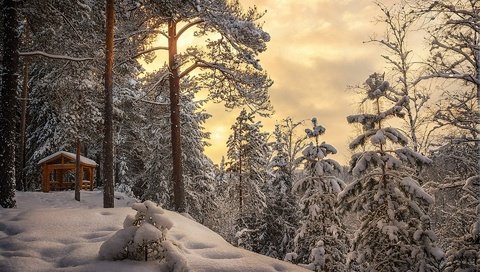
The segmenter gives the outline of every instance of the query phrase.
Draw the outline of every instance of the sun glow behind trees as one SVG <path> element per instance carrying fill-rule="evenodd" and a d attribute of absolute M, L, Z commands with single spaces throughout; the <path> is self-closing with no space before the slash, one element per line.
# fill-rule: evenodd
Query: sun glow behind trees
<path fill-rule="evenodd" d="M 381 13 L 377 6 L 370 0 L 361 0 L 347 3 L 343 1 L 311 0 L 291 4 L 287 1 L 259 0 L 241 0 L 243 7 L 256 5 L 260 11 L 268 10 L 263 19 L 265 29 L 271 36 L 267 51 L 260 55 L 262 65 L 269 73 L 274 83 L 270 90 L 271 99 L 275 112 L 272 118 L 259 118 L 264 125 L 263 130 L 272 132 L 276 122 L 288 116 L 296 120 L 307 120 L 312 116 L 318 116 L 320 121 L 329 129 L 324 139 L 336 146 L 339 151 L 333 158 L 343 164 L 349 162 L 348 140 L 354 133 L 351 127 L 344 121 L 346 116 L 357 110 L 360 99 L 356 99 L 354 93 L 347 90 L 349 86 L 363 83 L 365 74 L 374 71 L 384 71 L 389 74 L 389 68 L 379 53 L 385 53 L 378 45 L 364 43 L 372 36 L 381 37 L 385 30 L 384 24 L 376 22 Z M 206 123 L 206 130 L 212 133 L 211 146 L 206 147 L 206 154 L 217 164 L 226 153 L 226 144 L 229 129 L 241 109 L 226 111 L 223 105 L 208 102 L 204 107 L 212 116 Z M 415 30 L 409 34 L 408 45 L 418 62 L 427 59 L 428 44 L 424 39 L 424 32 Z M 166 62 L 167 55 L 165 51 L 159 49 L 156 61 L 143 65 L 147 71 L 155 70 Z M 184 35 L 179 41 L 179 51 L 197 42 L 193 35 Z M 160 35 L 152 46 L 166 46 L 166 39 Z M 196 98 L 203 100 L 206 96 L 206 92 L 200 92 Z M 439 84 L 433 81 L 427 82 L 432 88 L 437 88 Z M 432 100 L 436 100 L 441 92 L 433 92 Z M 385 5 L 389 6 L 397 1 L 381 1 Z M 392 121 L 394 126 L 399 126 L 398 121 Z M 187 34 L 191 34 L 192 28 Z"/>
<path fill-rule="evenodd" d="M 241 110 L 237 109 L 231 110 L 226 110 L 223 104 L 219 104 L 208 102 L 206 105 L 207 112 L 214 112 L 213 117 L 207 120 L 206 127 L 207 132 L 211 132 L 210 146 L 205 147 L 205 152 L 215 163 L 219 163 L 221 159 L 226 153 L 226 144 L 229 134 L 229 130 L 235 119 L 236 115 Z M 152 61 L 148 61 L 144 58 L 138 59 L 145 71 L 145 73 L 150 73 L 159 69 L 168 62 L 168 52 L 165 50 L 157 50 L 155 53 L 155 59 Z M 178 51 L 183 52 L 190 46 L 194 45 L 201 46 L 203 42 L 192 35 L 196 28 L 194 27 L 187 30 L 178 41 Z M 159 47 L 168 45 L 168 41 L 164 36 L 159 34 L 150 47 Z M 202 89 L 195 96 L 195 100 L 204 100 L 208 98 L 208 90 Z M 192 77 L 196 75 L 201 71 L 197 69 L 191 72 Z M 178 29 L 182 28 L 184 24 L 179 24 Z M 217 37 L 217 35 L 210 35 L 209 37 L 213 38 Z M 214 118 L 216 122 L 209 121 Z"/>
<path fill-rule="evenodd" d="M 344 117 L 351 113 L 351 108 L 356 106 L 357 101 L 352 98 L 353 94 L 347 91 L 347 85 L 353 85 L 364 81 L 365 71 L 383 70 L 384 65 L 376 46 L 363 45 L 363 41 L 367 40 L 370 33 L 383 31 L 383 26 L 375 25 L 372 21 L 379 12 L 370 0 L 363 0 L 348 4 L 333 1 L 313 0 L 295 3 L 272 1 L 263 1 L 241 0 L 243 8 L 256 5 L 259 11 L 268 10 L 261 20 L 264 24 L 264 28 L 271 36 L 267 51 L 260 55 L 262 65 L 268 72 L 274 83 L 270 90 L 271 99 L 275 112 L 274 116 L 268 119 L 260 118 L 266 131 L 273 131 L 275 123 L 288 116 L 296 120 L 306 120 L 316 115 L 329 130 L 324 139 L 339 149 L 339 155 L 331 156 L 342 163 L 347 163 L 349 159 L 347 137 L 353 134 Z M 222 156 L 226 154 L 226 143 L 229 130 L 240 110 L 226 110 L 222 104 L 207 103 L 205 108 L 213 116 L 206 122 L 206 129 L 216 138 L 210 140 L 211 146 L 206 148 L 206 154 L 218 164 Z M 163 50 L 157 50 L 155 61 L 142 65 L 148 71 L 152 71 L 162 66 L 167 60 L 167 53 Z M 192 35 L 193 28 L 179 39 L 179 52 L 191 45 L 199 42 Z M 167 41 L 163 36 L 159 36 L 152 46 L 167 46 Z M 196 99 L 206 98 L 205 92 L 200 92 Z"/>

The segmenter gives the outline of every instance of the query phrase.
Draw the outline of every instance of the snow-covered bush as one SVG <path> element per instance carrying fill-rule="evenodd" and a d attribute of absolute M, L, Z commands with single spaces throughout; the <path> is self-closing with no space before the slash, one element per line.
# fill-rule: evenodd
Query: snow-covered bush
<path fill-rule="evenodd" d="M 106 260 L 119 260 L 123 259 L 144 260 L 157 260 L 165 258 L 166 248 L 164 245 L 167 231 L 174 225 L 164 214 L 164 210 L 152 201 L 144 201 L 146 202 L 133 204 L 132 208 L 137 211 L 136 216 L 129 215 L 125 218 L 122 229 L 118 231 L 109 239 L 101 245 L 99 253 L 100 258 Z"/>

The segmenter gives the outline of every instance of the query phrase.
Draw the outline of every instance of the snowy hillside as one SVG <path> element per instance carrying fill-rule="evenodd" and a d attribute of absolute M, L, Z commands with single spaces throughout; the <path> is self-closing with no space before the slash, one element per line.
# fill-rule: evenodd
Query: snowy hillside
<path fill-rule="evenodd" d="M 127 260 L 121 261 L 103 261 L 98 259 L 98 252 L 101 244 L 121 228 L 126 215 L 136 213 L 130 207 L 134 200 L 116 193 L 116 209 L 102 209 L 102 191 L 82 192 L 82 201 L 79 203 L 73 200 L 73 191 L 44 193 L 36 192 L 17 192 L 17 209 L 0 209 L 0 272 L 19 271 L 165 271 L 165 265 L 155 261 L 144 262 Z M 176 252 L 170 255 L 170 261 L 182 263 L 187 271 L 306 271 L 300 267 L 231 246 L 222 237 L 205 227 L 175 212 L 166 211 L 166 215 L 174 224 L 167 237 L 177 248 Z"/>

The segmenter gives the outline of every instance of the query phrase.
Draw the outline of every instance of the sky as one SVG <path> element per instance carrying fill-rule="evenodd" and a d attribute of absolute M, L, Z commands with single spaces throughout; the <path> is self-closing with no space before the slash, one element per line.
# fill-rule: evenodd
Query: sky
<path fill-rule="evenodd" d="M 348 86 L 361 84 L 373 72 L 383 72 L 385 65 L 380 56 L 381 50 L 378 46 L 364 43 L 372 34 L 383 34 L 383 26 L 374 23 L 379 11 L 372 0 L 306 0 L 302 1 L 286 0 L 240 0 L 244 7 L 256 5 L 259 11 L 268 10 L 263 18 L 264 24 L 263 29 L 271 35 L 267 51 L 260 55 L 261 64 L 274 82 L 270 90 L 271 99 L 275 112 L 271 118 L 262 120 L 266 131 L 272 131 L 276 122 L 290 115 L 295 121 L 307 120 L 308 126 L 310 118 L 315 117 L 327 130 L 321 140 L 331 144 L 337 148 L 338 154 L 331 157 L 343 164 L 347 164 L 351 155 L 348 146 L 349 141 L 354 135 L 352 126 L 347 124 L 346 116 L 357 113 L 357 100 L 352 92 L 348 90 Z M 207 111 L 213 115 L 205 126 L 212 134 L 211 146 L 206 149 L 207 155 L 217 163 L 226 152 L 225 144 L 231 132 L 230 128 L 236 116 L 236 112 L 225 112 L 223 106 L 208 104 Z"/>
<path fill-rule="evenodd" d="M 372 0 L 239 0 L 244 8 L 255 6 L 261 11 L 266 11 L 265 16 L 258 22 L 263 23 L 263 29 L 270 34 L 271 40 L 267 45 L 267 50 L 259 56 L 262 66 L 268 73 L 274 83 L 269 92 L 275 112 L 270 118 L 260 119 L 264 126 L 264 131 L 273 132 L 275 123 L 289 116 L 295 121 L 306 120 L 305 124 L 310 125 L 309 119 L 316 117 L 321 125 L 325 127 L 326 131 L 321 140 L 333 145 L 339 153 L 330 157 L 346 165 L 352 153 L 348 148 L 349 141 L 355 136 L 353 127 L 346 122 L 346 116 L 358 113 L 358 98 L 347 86 L 360 85 L 374 72 L 384 72 L 386 68 L 381 56 L 383 52 L 379 46 L 366 42 L 373 34 L 382 35 L 384 31 L 384 26 L 375 22 L 379 15 L 379 10 Z M 231 133 L 230 129 L 240 109 L 227 112 L 222 104 L 207 103 L 206 109 L 212 116 L 204 126 L 211 134 L 210 146 L 204 151 L 216 164 L 226 155 L 226 141 Z M 156 61 L 146 66 L 148 70 L 157 68 L 165 62 L 165 56 L 161 57 L 158 52 Z M 186 35 L 179 43 L 180 50 L 195 41 Z M 389 5 L 396 0 L 384 0 L 382 4 Z M 157 45 L 167 45 L 161 36 Z"/>

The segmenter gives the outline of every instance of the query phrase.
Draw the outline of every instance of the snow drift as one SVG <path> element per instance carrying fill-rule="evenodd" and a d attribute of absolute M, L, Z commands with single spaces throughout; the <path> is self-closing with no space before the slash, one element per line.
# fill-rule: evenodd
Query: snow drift
<path fill-rule="evenodd" d="M 166 261 L 136 261 L 132 260 L 112 261 L 101 260 L 98 256 L 100 246 L 122 228 L 126 217 L 135 215 L 135 211 L 128 207 L 136 201 L 120 194 L 116 194 L 116 209 L 102 209 L 102 191 L 82 192 L 82 202 L 73 201 L 73 191 L 47 193 L 17 192 L 17 209 L 0 209 L 0 272 L 19 271 L 137 271 L 211 271 L 307 271 L 300 267 L 235 247 L 227 243 L 222 237 L 200 224 L 177 213 L 165 210 L 163 214 L 173 224 L 165 236 L 168 243 Z"/>

